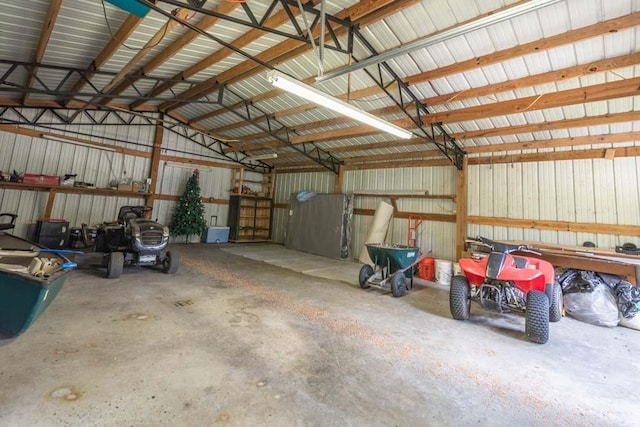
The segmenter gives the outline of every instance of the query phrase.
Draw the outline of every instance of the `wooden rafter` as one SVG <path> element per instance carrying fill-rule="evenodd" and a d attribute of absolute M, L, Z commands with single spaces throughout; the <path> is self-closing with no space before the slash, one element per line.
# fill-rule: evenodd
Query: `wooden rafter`
<path fill-rule="evenodd" d="M 485 137 L 485 138 L 536 132 L 575 128 L 580 127 L 606 125 L 616 123 L 620 123 L 640 120 L 640 112 L 636 111 L 629 111 L 631 112 L 613 113 L 596 116 L 589 116 L 573 119 L 562 120 L 511 126 L 489 129 L 482 129 L 457 133 L 451 135 L 459 140 Z"/>
<path fill-rule="evenodd" d="M 62 0 L 50 0 L 48 9 L 44 20 L 43 27 L 35 54 L 35 63 L 41 63 L 43 58 L 56 22 L 62 2 Z M 32 73 L 27 78 L 27 82 L 26 86 L 30 88 L 33 85 L 38 69 L 34 68 Z M 29 95 L 27 92 L 24 97 L 24 101 L 26 101 Z"/>
<path fill-rule="evenodd" d="M 109 93 L 141 60 L 145 58 L 160 41 L 174 30 L 177 26 L 178 22 L 174 20 L 168 20 L 140 50 L 129 60 L 127 64 L 122 67 L 116 76 L 115 75 L 108 84 L 102 88 L 102 92 Z M 188 16 L 189 10 L 185 9 L 179 9 L 174 15 L 180 19 L 184 19 Z M 110 98 L 105 98 L 102 103 L 107 104 L 109 99 Z"/>
<path fill-rule="evenodd" d="M 143 19 L 131 13 L 124 21 L 108 43 L 92 62 L 90 66 L 91 70 L 99 70 L 116 52 L 120 47 L 138 27 Z M 70 91 L 72 93 L 79 93 L 87 83 L 86 79 L 78 79 Z M 90 71 L 86 76 L 89 80 L 93 75 Z M 67 102 L 66 106 L 68 107 L 71 103 Z"/>
<path fill-rule="evenodd" d="M 194 31 L 187 31 L 156 55 L 145 64 L 132 73 L 133 76 L 141 76 L 150 74 L 181 50 L 198 38 L 200 34 Z M 195 27 L 201 30 L 206 31 L 218 22 L 219 18 L 209 15 L 205 15 L 200 21 L 195 24 Z M 241 4 L 237 2 L 223 2 L 214 9 L 217 13 L 225 14 L 229 14 Z M 126 79 L 110 92 L 119 94 L 126 90 L 135 79 Z"/>

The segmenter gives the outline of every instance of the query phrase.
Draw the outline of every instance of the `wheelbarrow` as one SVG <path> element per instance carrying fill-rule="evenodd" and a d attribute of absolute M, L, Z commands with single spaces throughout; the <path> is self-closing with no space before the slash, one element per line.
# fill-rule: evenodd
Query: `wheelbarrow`
<path fill-rule="evenodd" d="M 394 297 L 400 297 L 404 295 L 407 289 L 405 283 L 405 279 L 410 279 L 409 289 L 413 287 L 414 266 L 428 255 L 419 256 L 420 248 L 404 245 L 380 243 L 365 243 L 368 253 L 374 264 L 375 265 L 364 264 L 360 270 L 359 275 L 359 283 L 361 288 L 366 289 L 372 286 L 391 291 Z"/>

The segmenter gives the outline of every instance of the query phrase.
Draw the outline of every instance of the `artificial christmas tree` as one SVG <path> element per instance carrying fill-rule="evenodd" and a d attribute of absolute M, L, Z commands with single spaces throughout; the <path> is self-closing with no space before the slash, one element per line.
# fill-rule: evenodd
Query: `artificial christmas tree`
<path fill-rule="evenodd" d="M 172 235 L 177 236 L 186 235 L 185 245 L 189 241 L 189 237 L 193 235 L 201 235 L 206 228 L 206 221 L 204 217 L 204 205 L 201 200 L 201 192 L 198 180 L 199 178 L 199 172 L 196 168 L 187 183 L 185 191 L 179 200 L 173 218 L 169 227 Z"/>

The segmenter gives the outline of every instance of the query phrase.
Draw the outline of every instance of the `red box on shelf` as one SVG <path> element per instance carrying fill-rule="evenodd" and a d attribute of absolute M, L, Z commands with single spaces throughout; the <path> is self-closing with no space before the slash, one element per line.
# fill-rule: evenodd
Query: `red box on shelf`
<path fill-rule="evenodd" d="M 48 185 L 55 186 L 59 185 L 59 177 L 55 176 L 40 175 L 34 174 L 28 174 L 24 173 L 23 183 L 28 184 L 33 184 Z"/>

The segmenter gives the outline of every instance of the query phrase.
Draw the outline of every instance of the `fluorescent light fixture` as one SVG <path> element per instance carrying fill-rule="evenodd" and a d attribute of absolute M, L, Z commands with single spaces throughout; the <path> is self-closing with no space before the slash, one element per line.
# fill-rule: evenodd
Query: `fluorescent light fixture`
<path fill-rule="evenodd" d="M 116 152 L 117 150 L 111 147 L 104 146 L 100 145 L 95 145 L 74 140 L 67 139 L 63 137 L 55 136 L 57 135 L 44 134 L 42 137 L 45 139 L 60 142 L 67 143 L 75 145 L 107 151 Z"/>
<path fill-rule="evenodd" d="M 369 113 L 354 107 L 347 103 L 322 92 L 287 75 L 276 70 L 272 70 L 267 74 L 267 78 L 270 83 L 276 87 L 292 93 L 324 107 L 328 108 L 366 124 L 404 139 L 408 139 L 412 136 L 411 132 L 407 130 L 379 118 Z"/>
<path fill-rule="evenodd" d="M 212 171 L 211 167 L 204 165 L 193 164 L 187 163 L 183 163 L 171 161 L 164 161 L 165 165 L 165 166 L 169 166 L 178 168 L 189 169 L 193 170 L 197 169 L 200 171 Z"/>
<path fill-rule="evenodd" d="M 560 2 L 565 0 L 531 0 L 521 4 L 517 5 L 493 14 L 487 15 L 483 18 L 471 21 L 465 24 L 456 26 L 450 29 L 414 41 L 392 50 L 379 54 L 371 56 L 356 63 L 330 72 L 318 77 L 316 81 L 325 81 L 385 61 L 387 61 L 396 57 L 402 55 L 446 41 L 487 27 L 522 15 Z"/>
<path fill-rule="evenodd" d="M 252 156 L 248 156 L 244 159 L 249 160 L 261 160 L 274 159 L 278 157 L 278 154 L 276 153 L 269 153 L 267 154 L 258 155 Z"/>

